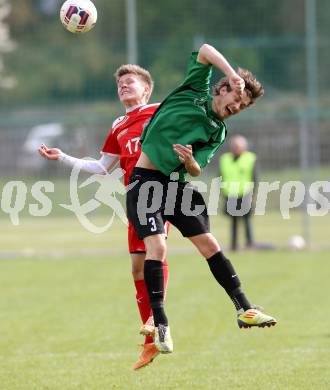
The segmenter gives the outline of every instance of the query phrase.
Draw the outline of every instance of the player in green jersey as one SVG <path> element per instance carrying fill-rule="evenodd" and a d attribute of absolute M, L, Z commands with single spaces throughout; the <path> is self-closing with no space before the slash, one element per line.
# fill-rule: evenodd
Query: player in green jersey
<path fill-rule="evenodd" d="M 168 221 L 179 229 L 182 234 L 192 242 L 207 261 L 211 271 L 218 283 L 224 288 L 236 307 L 238 326 L 243 327 L 257 326 L 261 327 L 275 325 L 277 320 L 252 306 L 241 289 L 241 283 L 230 261 L 226 258 L 214 236 L 210 233 L 209 220 L 204 200 L 200 193 L 184 181 L 184 174 L 199 175 L 223 142 L 227 132 L 224 120 L 253 104 L 257 98 L 263 95 L 263 87 L 249 71 L 240 69 L 235 71 L 221 53 L 211 46 L 204 44 L 197 53 L 192 53 L 185 81 L 165 99 L 152 118 L 141 138 L 142 152 L 129 181 L 136 184 L 127 194 L 127 207 L 128 217 L 132 223 L 140 239 L 143 239 L 146 247 L 146 259 L 144 269 L 144 274 L 155 322 L 155 344 L 160 352 L 167 353 L 174 351 L 168 323 L 163 304 L 164 290 L 162 272 L 162 262 L 166 254 L 164 222 Z M 209 96 L 210 82 L 213 65 L 226 75 L 214 87 L 213 96 Z"/>

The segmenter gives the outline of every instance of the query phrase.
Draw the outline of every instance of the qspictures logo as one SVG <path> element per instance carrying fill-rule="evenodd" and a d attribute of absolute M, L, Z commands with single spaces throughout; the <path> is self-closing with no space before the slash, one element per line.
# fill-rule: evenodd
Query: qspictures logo
<path fill-rule="evenodd" d="M 80 224 L 87 230 L 96 234 L 102 233 L 110 229 L 116 218 L 127 224 L 125 205 L 125 196 L 138 182 L 133 182 L 126 188 L 123 183 L 124 171 L 119 168 L 110 173 L 102 175 L 92 174 L 79 185 L 81 170 L 79 166 L 73 166 L 68 181 L 67 203 L 56 204 L 74 214 Z M 237 216 L 243 215 L 250 210 L 253 204 L 253 214 L 261 216 L 266 214 L 268 204 L 270 200 L 270 194 L 277 197 L 279 204 L 279 211 L 284 219 L 290 219 L 292 210 L 303 206 L 309 216 L 326 216 L 330 210 L 330 181 L 316 181 L 307 186 L 299 181 L 288 181 L 282 184 L 278 181 L 270 182 L 258 182 L 255 189 L 253 183 L 246 183 L 253 196 L 247 196 L 241 204 L 241 208 L 237 210 L 237 197 L 232 197 L 227 203 L 227 213 Z M 30 185 L 21 180 L 5 182 L 1 190 L 1 213 L 5 214 L 15 226 L 23 223 L 22 213 L 27 211 L 31 217 L 40 218 L 50 217 L 54 210 L 54 203 L 51 194 L 56 192 L 56 183 L 51 181 L 38 181 Z M 210 216 L 218 215 L 223 199 L 221 194 L 224 184 L 220 177 L 215 177 L 210 182 L 198 181 L 192 181 L 186 185 L 187 187 L 181 200 L 181 209 L 184 215 L 196 215 L 203 212 L 206 206 Z M 147 182 L 140 186 L 137 206 L 140 222 L 146 221 L 146 216 L 158 207 L 161 199 L 166 195 L 170 198 L 164 203 L 172 206 L 166 209 L 167 216 L 174 212 L 173 201 L 176 197 L 175 174 L 172 174 L 170 184 L 164 186 L 158 182 Z M 108 220 L 103 226 L 97 226 L 92 220 L 91 215 L 102 206 L 106 206 Z M 206 205 L 197 209 L 191 205 L 191 190 L 193 186 L 203 195 Z M 88 199 L 82 195 L 83 189 L 92 184 L 96 187 L 94 194 Z M 233 181 L 230 193 L 235 193 L 235 188 L 239 188 L 240 184 Z"/>
<path fill-rule="evenodd" d="M 125 210 L 123 206 L 123 197 L 131 186 L 126 188 L 122 182 L 124 174 L 123 170 L 119 168 L 110 173 L 102 175 L 94 174 L 80 184 L 79 181 L 81 170 L 78 164 L 72 168 L 68 181 L 69 186 L 68 191 L 69 204 L 64 204 L 60 203 L 56 205 L 68 210 L 74 214 L 81 225 L 87 230 L 96 234 L 102 233 L 110 229 L 116 217 L 127 225 L 127 220 Z M 54 204 L 51 198 L 51 194 L 56 192 L 56 183 L 49 181 L 37 181 L 31 187 L 23 181 L 8 181 L 3 187 L 1 197 L 1 209 L 3 213 L 7 214 L 12 224 L 16 226 L 21 225 L 21 215 L 26 208 L 30 216 L 35 217 L 49 217 L 54 210 Z M 92 222 L 91 215 L 99 208 L 105 205 L 108 209 L 108 222 L 101 226 L 99 226 Z M 92 197 L 86 201 L 85 196 L 82 195 L 82 190 L 92 184 L 96 184 L 97 189 Z M 28 198 L 34 199 L 28 204 Z"/>

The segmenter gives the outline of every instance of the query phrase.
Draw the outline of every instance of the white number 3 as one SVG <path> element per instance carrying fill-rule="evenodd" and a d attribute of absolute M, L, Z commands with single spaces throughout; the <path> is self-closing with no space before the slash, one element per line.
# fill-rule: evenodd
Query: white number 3
<path fill-rule="evenodd" d="M 154 217 L 150 217 L 148 220 L 151 224 L 151 229 L 150 227 L 151 232 L 155 232 L 157 229 L 157 228 L 156 224 L 155 219 Z"/>

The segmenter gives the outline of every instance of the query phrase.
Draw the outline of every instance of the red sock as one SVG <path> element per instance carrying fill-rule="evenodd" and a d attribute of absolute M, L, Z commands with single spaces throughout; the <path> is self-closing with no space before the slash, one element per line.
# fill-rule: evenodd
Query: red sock
<path fill-rule="evenodd" d="M 168 265 L 166 257 L 163 262 L 163 267 L 164 283 L 164 302 L 166 298 L 166 294 L 168 285 Z"/>
<path fill-rule="evenodd" d="M 135 285 L 136 289 L 136 300 L 140 314 L 141 319 L 143 324 L 144 324 L 152 313 L 150 303 L 146 286 L 145 282 L 142 278 L 142 280 L 134 280 Z M 145 340 L 145 344 L 152 343 L 154 339 L 150 336 L 146 336 Z"/>

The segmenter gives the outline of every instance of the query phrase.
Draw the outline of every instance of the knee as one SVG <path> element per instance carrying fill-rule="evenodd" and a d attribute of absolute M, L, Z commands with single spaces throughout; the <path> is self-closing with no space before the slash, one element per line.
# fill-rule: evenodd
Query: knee
<path fill-rule="evenodd" d="M 161 234 L 160 234 L 149 236 L 144 239 L 144 241 L 146 249 L 146 259 L 159 260 L 163 261 L 165 259 L 166 255 L 166 246 L 165 235 Z"/>
<path fill-rule="evenodd" d="M 222 250 L 221 249 L 219 245 L 219 244 L 210 243 L 210 245 L 206 246 L 205 247 L 202 254 L 207 259 L 211 257 L 215 254 Z"/>
<path fill-rule="evenodd" d="M 131 269 L 132 275 L 134 280 L 140 280 L 144 279 L 144 268 L 145 254 L 143 253 L 131 253 Z"/>
<path fill-rule="evenodd" d="M 156 243 L 158 244 L 151 247 L 150 246 L 147 250 L 146 258 L 148 259 L 161 260 L 163 261 L 165 259 L 166 255 L 166 245 L 162 243 Z"/>
<path fill-rule="evenodd" d="M 133 265 L 132 268 L 132 275 L 134 280 L 140 280 L 144 279 L 144 269 L 143 265 L 138 267 Z"/>
<path fill-rule="evenodd" d="M 198 244 L 198 248 L 201 254 L 207 259 L 213 256 L 213 255 L 221 250 L 221 248 L 219 244 L 215 238 L 212 234 L 207 234 Z"/>

